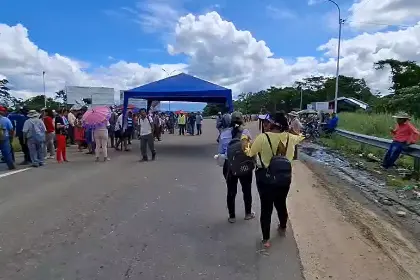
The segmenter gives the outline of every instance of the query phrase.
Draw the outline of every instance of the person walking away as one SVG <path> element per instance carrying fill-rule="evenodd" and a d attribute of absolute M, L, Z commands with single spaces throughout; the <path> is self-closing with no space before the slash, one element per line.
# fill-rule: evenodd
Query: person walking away
<path fill-rule="evenodd" d="M 153 121 L 153 126 L 154 138 L 155 138 L 159 141 L 161 141 L 161 137 L 160 122 L 160 118 L 158 112 L 154 112 L 152 119 Z"/>
<path fill-rule="evenodd" d="M 194 136 L 195 134 L 195 120 L 196 118 L 194 113 L 190 113 L 188 118 L 189 128 L 190 131 L 189 132 L 191 136 Z"/>
<path fill-rule="evenodd" d="M 272 119 L 270 116 L 270 126 L 269 131 L 258 135 L 252 145 L 246 149 L 246 154 L 251 157 L 257 156 L 257 168 L 255 172 L 257 188 L 259 193 L 261 205 L 260 223 L 262 232 L 262 245 L 266 248 L 270 248 L 270 236 L 271 218 L 274 206 L 277 211 L 279 222 L 278 231 L 285 232 L 287 225 L 288 215 L 286 203 L 286 199 L 290 188 L 292 177 L 292 169 L 291 162 L 293 159 L 295 145 L 301 142 L 304 138 L 300 136 L 289 133 L 289 129 L 287 119 L 284 113 L 277 112 Z"/>
<path fill-rule="evenodd" d="M 30 110 L 28 113 L 28 120 L 26 120 L 23 127 L 23 131 L 30 153 L 32 165 L 34 167 L 44 166 L 44 161 L 45 143 L 47 131 L 43 120 L 39 119 L 40 114 L 34 110 Z"/>
<path fill-rule="evenodd" d="M 288 114 L 291 120 L 290 121 L 290 130 L 289 132 L 295 135 L 300 135 L 303 129 L 303 126 L 299 119 L 299 116 L 297 112 L 293 111 L 292 111 Z M 298 146 L 296 146 L 294 151 L 295 151 L 293 160 L 297 160 L 298 158 Z"/>
<path fill-rule="evenodd" d="M 179 134 L 180 135 L 185 135 L 185 128 L 186 122 L 186 118 L 184 114 L 184 113 L 181 112 L 178 118 Z"/>
<path fill-rule="evenodd" d="M 81 152 L 83 151 L 83 144 L 85 141 L 85 129 L 83 128 L 82 121 L 83 114 L 82 113 L 78 113 L 76 117 L 76 119 L 74 123 L 74 132 L 75 142 L 77 143 L 78 147 L 78 151 Z"/>
<path fill-rule="evenodd" d="M 53 112 L 51 109 L 47 108 L 45 111 L 43 121 L 46 128 L 45 150 L 45 155 L 49 158 L 51 159 L 55 157 L 55 145 L 54 147 L 55 136 L 54 117 Z"/>
<path fill-rule="evenodd" d="M 57 147 L 56 154 L 56 159 L 58 163 L 67 162 L 68 162 L 66 152 L 66 146 L 67 148 L 66 139 L 67 133 L 64 118 L 64 109 L 61 109 L 58 115 L 56 116 L 55 121 L 55 131 Z"/>
<path fill-rule="evenodd" d="M 230 126 L 231 118 L 229 113 L 225 113 L 223 116 L 221 112 L 218 113 L 218 118 L 216 122 L 216 127 L 219 131 L 219 135 L 217 139 L 217 142 L 219 142 L 220 134 L 222 131 Z"/>
<path fill-rule="evenodd" d="M 18 137 L 22 152 L 23 152 L 24 156 L 24 160 L 18 165 L 26 165 L 31 163 L 31 160 L 28 147 L 24 138 L 23 131 L 22 133 L 24 122 L 28 119 L 27 114 L 29 110 L 26 106 L 25 106 L 20 109 L 18 113 L 12 113 L 8 115 L 8 117 L 12 123 L 13 124 L 16 137 Z"/>
<path fill-rule="evenodd" d="M 228 222 L 232 223 L 236 223 L 235 202 L 237 191 L 238 180 L 241 183 L 244 203 L 245 207 L 245 220 L 249 220 L 255 218 L 255 213 L 252 212 L 252 184 L 254 164 L 254 160 L 246 155 L 244 152 L 244 142 L 251 141 L 251 135 L 249 130 L 243 128 L 243 120 L 241 112 L 232 112 L 232 120 L 229 128 L 222 131 L 219 143 L 219 156 L 224 154 L 226 159 L 223 165 L 223 175 L 226 181 L 227 189 L 227 206 L 229 214 Z"/>
<path fill-rule="evenodd" d="M 393 116 L 396 120 L 397 123 L 395 128 L 391 129 L 391 133 L 393 136 L 393 141 L 384 157 L 382 165 L 383 168 L 387 169 L 394 166 L 401 153 L 406 149 L 409 145 L 414 144 L 419 140 L 419 132 L 410 121 L 411 117 L 405 112 L 401 112 L 394 116 Z"/>
<path fill-rule="evenodd" d="M 67 116 L 67 119 L 69 124 L 68 129 L 68 133 L 71 146 L 75 144 L 75 132 L 74 130 L 76 117 L 74 114 L 74 109 L 71 109 Z"/>
<path fill-rule="evenodd" d="M 196 122 L 197 134 L 198 135 L 202 135 L 202 125 L 203 117 L 201 113 L 202 112 L 197 112 L 195 122 Z"/>
<path fill-rule="evenodd" d="M 131 140 L 134 130 L 133 114 L 132 111 L 129 111 L 127 115 L 127 129 L 125 131 L 125 137 L 127 140 L 128 145 L 131 145 Z"/>
<path fill-rule="evenodd" d="M 7 113 L 7 109 L 0 105 L 0 151 L 3 158 L 9 170 L 13 170 L 16 169 L 14 162 L 14 158 L 12 148 L 12 143 L 14 135 L 13 125 L 9 118 L 6 117 Z"/>
<path fill-rule="evenodd" d="M 112 106 L 110 108 L 112 112 L 111 115 L 109 122 L 110 123 L 109 130 L 109 135 L 108 133 L 110 140 L 111 144 L 111 148 L 114 148 L 115 146 L 115 128 L 118 117 L 118 116 L 115 112 Z"/>
<path fill-rule="evenodd" d="M 119 146 L 121 145 L 121 149 L 124 149 L 124 151 L 129 151 L 128 146 L 126 135 L 125 130 L 126 132 L 127 126 L 127 119 L 124 123 L 123 119 L 123 115 L 122 112 L 120 112 L 118 117 L 115 129 L 115 133 L 117 141 L 116 140 L 115 148 L 116 150 L 120 150 Z"/>
<path fill-rule="evenodd" d="M 172 112 L 170 112 L 169 115 L 168 122 L 169 132 L 170 134 L 174 134 L 174 132 L 176 120 L 175 114 Z"/>
<path fill-rule="evenodd" d="M 144 162 L 148 161 L 147 148 L 148 146 L 152 154 L 152 160 L 156 160 L 156 153 L 154 145 L 153 121 L 152 117 L 148 116 L 145 109 L 141 109 L 140 114 L 139 122 L 140 136 L 140 146 L 142 158 L 142 159 L 139 161 Z"/>
<path fill-rule="evenodd" d="M 93 131 L 94 138 L 95 142 L 95 152 L 96 160 L 98 163 L 101 152 L 103 156 L 103 161 L 105 161 L 110 160 L 108 156 L 108 152 L 107 148 L 108 144 L 108 130 L 109 124 L 108 120 L 101 124 L 96 127 Z"/>

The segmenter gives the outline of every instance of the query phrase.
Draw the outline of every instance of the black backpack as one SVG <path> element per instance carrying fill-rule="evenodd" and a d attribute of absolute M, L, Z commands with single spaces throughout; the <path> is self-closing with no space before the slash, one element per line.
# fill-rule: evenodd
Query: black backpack
<path fill-rule="evenodd" d="M 239 177 L 246 175 L 253 171 L 255 167 L 254 159 L 246 155 L 242 148 L 242 144 L 241 139 L 242 132 L 239 132 L 229 143 L 227 149 L 227 161 L 229 170 L 234 176 Z"/>
<path fill-rule="evenodd" d="M 259 153 L 258 155 L 260 159 L 262 167 L 265 171 L 264 178 L 262 178 L 266 184 L 275 185 L 290 185 L 292 178 L 292 167 L 291 162 L 287 159 L 286 154 L 288 148 L 289 140 L 289 135 L 288 133 L 287 140 L 285 147 L 281 140 L 276 150 L 276 153 L 274 153 L 271 141 L 267 133 L 263 133 L 266 135 L 271 150 L 273 154 L 268 167 L 265 167 L 261 159 L 261 155 Z"/>

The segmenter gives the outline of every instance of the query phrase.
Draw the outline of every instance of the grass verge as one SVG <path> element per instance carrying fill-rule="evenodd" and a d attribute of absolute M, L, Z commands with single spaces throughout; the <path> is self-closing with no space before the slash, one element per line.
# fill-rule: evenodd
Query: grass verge
<path fill-rule="evenodd" d="M 396 122 L 392 115 L 380 114 L 354 113 L 339 113 L 339 128 L 354 132 L 372 136 L 391 139 L 390 129 L 395 127 Z M 358 154 L 372 154 L 377 157 L 382 159 L 386 151 L 382 149 L 377 148 L 364 144 L 362 144 L 338 135 L 334 135 L 330 138 L 321 138 L 322 144 L 336 150 L 339 150 L 345 153 Z M 414 162 L 413 158 L 408 156 L 401 156 L 397 163 L 397 164 L 406 168 L 413 168 Z M 419 129 L 420 125 L 420 120 L 410 120 Z"/>

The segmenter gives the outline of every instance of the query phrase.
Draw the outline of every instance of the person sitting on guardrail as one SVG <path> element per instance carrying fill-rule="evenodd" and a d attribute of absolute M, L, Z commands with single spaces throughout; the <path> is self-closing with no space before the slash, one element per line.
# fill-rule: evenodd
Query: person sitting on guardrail
<path fill-rule="evenodd" d="M 397 124 L 395 128 L 391 128 L 391 133 L 393 136 L 393 141 L 388 150 L 384 158 L 382 165 L 383 168 L 387 169 L 394 166 L 401 153 L 411 144 L 416 143 L 419 139 L 419 132 L 410 121 L 411 117 L 405 112 L 401 112 L 392 117 L 396 119 Z"/>
<path fill-rule="evenodd" d="M 325 132 L 328 133 L 333 133 L 336 129 L 337 128 L 339 119 L 336 113 L 332 113 L 331 118 L 332 119 L 329 119 L 327 124 L 326 127 Z"/>

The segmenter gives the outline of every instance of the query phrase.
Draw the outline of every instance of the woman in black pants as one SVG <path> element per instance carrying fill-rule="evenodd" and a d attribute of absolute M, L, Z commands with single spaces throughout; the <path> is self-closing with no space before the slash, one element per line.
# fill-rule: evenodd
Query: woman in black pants
<path fill-rule="evenodd" d="M 265 133 L 258 135 L 251 147 L 247 152 L 248 156 L 258 156 L 257 167 L 255 172 L 257 188 L 259 193 L 261 205 L 261 210 L 260 221 L 263 238 L 262 242 L 264 247 L 268 248 L 271 246 L 269 241 L 270 235 L 271 218 L 274 207 L 276 208 L 279 221 L 278 229 L 283 232 L 287 226 L 288 215 L 286 203 L 286 199 L 291 185 L 291 176 L 278 184 L 272 184 L 268 183 L 265 177 L 273 154 L 284 154 L 289 161 L 293 160 L 295 145 L 303 140 L 302 136 L 295 135 L 288 133 L 288 122 L 285 114 L 280 112 L 275 114 L 274 118 L 270 118 L 270 122 Z"/>
<path fill-rule="evenodd" d="M 237 191 L 238 180 L 241 183 L 245 208 L 245 220 L 250 220 L 255 217 L 255 213 L 252 212 L 252 190 L 251 192 L 253 175 L 252 171 L 245 175 L 240 177 L 233 175 L 229 170 L 227 160 L 225 160 L 223 167 L 223 173 L 227 186 L 227 206 L 229 213 L 228 221 L 231 223 L 236 223 L 235 202 Z M 251 137 L 250 132 L 246 129 L 243 128 L 243 118 L 241 112 L 233 112 L 231 118 L 231 123 L 229 128 L 222 131 L 220 135 L 219 148 L 219 154 L 226 154 L 228 144 L 233 138 L 238 137 L 241 139 L 250 139 Z"/>

